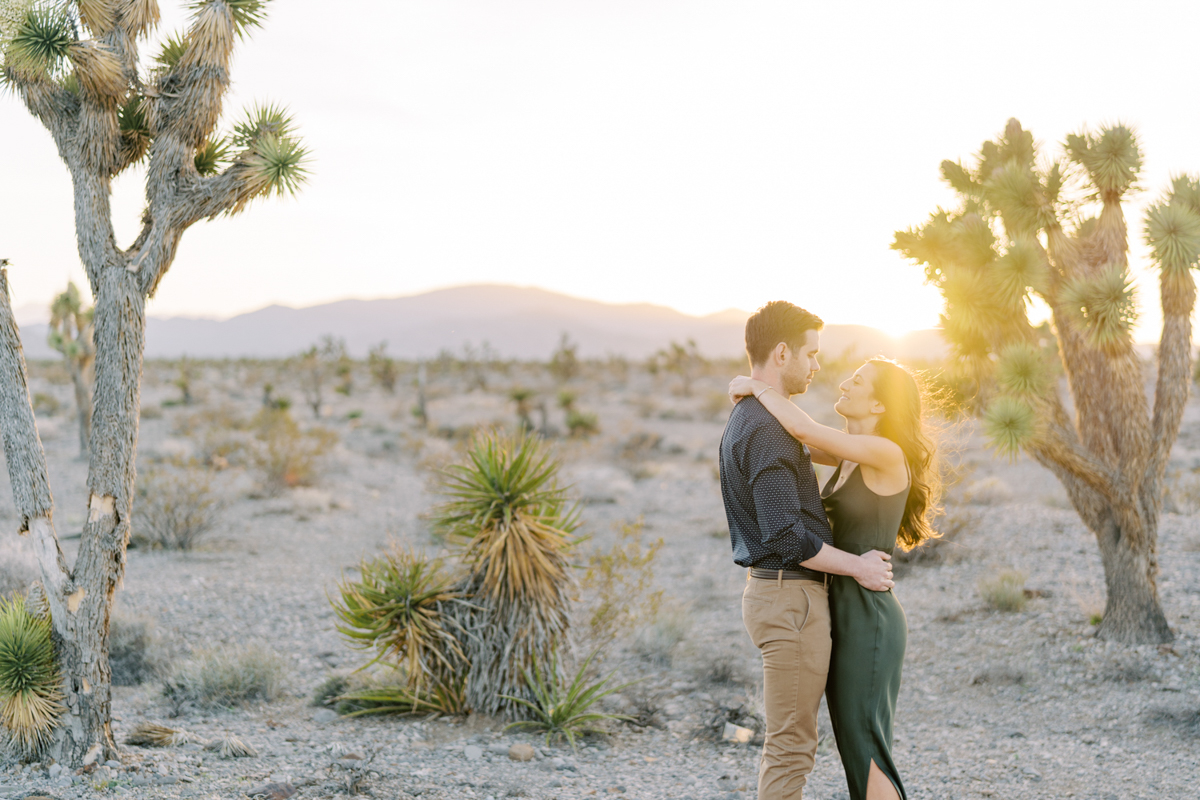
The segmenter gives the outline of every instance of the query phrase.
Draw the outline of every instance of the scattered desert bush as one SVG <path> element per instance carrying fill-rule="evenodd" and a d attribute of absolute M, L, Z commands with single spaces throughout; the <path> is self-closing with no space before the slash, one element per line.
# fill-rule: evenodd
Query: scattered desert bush
<path fill-rule="evenodd" d="M 399 680 L 385 681 L 374 678 L 366 681 L 362 687 L 349 690 L 337 696 L 335 708 L 339 714 L 346 716 L 384 715 L 419 715 L 452 716 L 467 713 L 465 685 L 465 676 L 454 676 L 448 680 L 415 691 L 401 675 Z"/>
<path fill-rule="evenodd" d="M 223 503 L 209 473 L 195 465 L 194 461 L 173 460 L 155 463 L 138 476 L 131 538 L 134 545 L 154 549 L 190 550 L 213 528 L 218 520 Z"/>
<path fill-rule="evenodd" d="M 1147 721 L 1156 727 L 1165 727 L 1185 736 L 1190 737 L 1200 737 L 1200 707 L 1193 706 L 1181 708 L 1160 707 L 1147 712 L 1146 717 Z"/>
<path fill-rule="evenodd" d="M 1200 513 L 1200 473 L 1193 471 L 1175 471 L 1167 477 L 1164 498 L 1164 507 L 1167 511 L 1180 514 L 1193 515 Z"/>
<path fill-rule="evenodd" d="M 701 663 L 698 676 L 703 680 L 709 683 L 719 685 L 732 685 L 742 683 L 745 679 L 739 659 L 734 654 L 717 654 Z"/>
<path fill-rule="evenodd" d="M 616 543 L 607 551 L 596 549 L 589 554 L 581 587 L 589 594 L 587 623 L 590 636 L 597 644 L 609 642 L 622 632 L 643 628 L 655 620 L 662 602 L 663 591 L 652 591 L 654 562 L 664 543 L 661 538 L 645 543 L 643 520 L 620 524 Z"/>
<path fill-rule="evenodd" d="M 109 639 L 109 659 L 113 684 L 119 686 L 133 686 L 142 684 L 162 676 L 166 670 L 166 661 L 161 651 L 161 647 L 152 622 L 147 619 L 114 615 L 110 622 Z"/>
<path fill-rule="evenodd" d="M 53 395 L 45 393 L 33 393 L 32 402 L 34 411 L 37 416 L 54 416 L 61 408 L 61 403 Z"/>
<path fill-rule="evenodd" d="M 555 380 L 561 383 L 569 381 L 579 373 L 580 367 L 578 356 L 578 345 L 570 340 L 569 336 L 565 332 L 561 335 L 559 343 L 551 357 L 548 368 Z"/>
<path fill-rule="evenodd" d="M 190 705 L 200 708 L 226 708 L 256 701 L 272 702 L 282 694 L 286 673 L 285 665 L 278 655 L 260 646 L 245 646 L 220 648 L 208 651 L 176 668 L 164 684 L 164 695 L 175 707 L 177 714 Z"/>
<path fill-rule="evenodd" d="M 1027 598 L 1025 590 L 1026 575 L 1022 572 L 1012 571 L 1005 571 L 994 577 L 982 579 L 977 586 L 981 598 L 990 609 L 1008 612 L 1018 612 L 1024 609 Z"/>
<path fill-rule="evenodd" d="M 61 678 L 48 614 L 32 614 L 23 596 L 0 600 L 0 731 L 6 751 L 20 758 L 32 758 L 40 752 L 65 709 L 62 703 Z"/>
<path fill-rule="evenodd" d="M 654 620 L 647 625 L 637 630 L 632 639 L 631 645 L 634 653 L 656 664 L 670 664 L 675 647 L 686 638 L 691 630 L 693 623 L 690 613 L 680 607 L 668 607 L 661 610 Z"/>
<path fill-rule="evenodd" d="M 963 492 L 963 503 L 977 505 L 998 505 L 1013 501 L 1013 493 L 1010 487 L 1002 480 L 994 476 L 981 479 L 970 484 Z"/>
<path fill-rule="evenodd" d="M 760 735 L 764 727 L 764 718 L 761 709 L 754 708 L 752 704 L 740 704 L 736 706 L 721 704 L 714 704 L 701 727 L 695 732 L 694 737 L 711 741 L 721 741 L 727 723 L 749 729 Z"/>
<path fill-rule="evenodd" d="M 192 550 L 205 535 L 210 532 L 216 523 L 221 505 L 210 479 L 204 471 L 190 467 L 184 468 L 156 467 L 138 477 L 131 530 L 131 546 L 151 549 Z"/>
<path fill-rule="evenodd" d="M 269 492 L 278 492 L 288 488 L 310 485 L 315 481 L 320 458 L 332 448 L 337 439 L 336 433 L 319 427 L 303 431 L 287 410 L 263 409 L 255 419 L 255 441 L 252 447 L 251 461 L 262 474 L 264 486 Z"/>
<path fill-rule="evenodd" d="M 386 352 L 387 342 L 385 341 L 371 347 L 368 354 L 368 369 L 374 381 L 389 394 L 395 394 L 395 385 L 399 375 L 399 371 L 396 362 Z"/>
<path fill-rule="evenodd" d="M 584 661 L 569 682 L 561 676 L 562 672 L 555 663 L 543 672 L 535 659 L 532 670 L 523 670 L 524 681 L 532 688 L 533 700 L 512 696 L 505 698 L 532 711 L 532 718 L 512 723 L 505 728 L 526 728 L 545 732 L 547 745 L 557 737 L 565 737 L 575 750 L 577 736 L 603 732 L 594 724 L 606 720 L 629 720 L 629 716 L 590 710 L 598 701 L 631 685 L 627 684 L 605 688 L 613 673 L 593 682 L 589 682 L 588 669 L 597 652 L 593 651 Z"/>
<path fill-rule="evenodd" d="M 566 422 L 569 434 L 574 437 L 586 438 L 599 432 L 599 425 L 598 416 L 594 413 L 590 413 L 572 409 L 566 413 Z"/>
<path fill-rule="evenodd" d="M 329 676 L 317 686 L 312 695 L 310 705 L 318 707 L 335 705 L 338 697 L 351 688 L 351 677 L 340 673 L 336 673 Z"/>

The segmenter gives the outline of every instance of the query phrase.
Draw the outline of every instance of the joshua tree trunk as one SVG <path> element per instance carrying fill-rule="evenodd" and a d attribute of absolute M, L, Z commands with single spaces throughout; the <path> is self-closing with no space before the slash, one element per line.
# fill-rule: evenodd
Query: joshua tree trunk
<path fill-rule="evenodd" d="M 22 533 L 33 537 L 59 655 L 67 713 L 55 729 L 46 755 L 68 766 L 117 756 L 110 726 L 111 679 L 108 661 L 108 631 L 113 593 L 123 579 L 134 485 L 146 303 L 173 262 L 183 232 L 200 219 L 241 212 L 254 197 L 295 190 L 304 178 L 305 152 L 291 132 L 291 121 L 276 107 L 260 107 L 236 127 L 229 141 L 214 136 L 229 78 L 228 67 L 236 37 L 262 21 L 265 11 L 260 0 L 203 0 L 195 4 L 190 30 L 168 41 L 143 83 L 136 44 L 159 20 L 157 0 L 93 0 L 73 4 L 34 2 L 15 30 L 0 30 L 3 77 L 49 131 L 72 177 L 77 247 L 94 295 L 95 381 L 89 444 L 88 512 L 75 565 L 69 568 L 57 542 L 45 456 L 34 423 L 23 354 L 2 269 L 0 276 L 0 423 Z M 109 202 L 112 176 L 146 158 L 146 203 L 140 235 L 127 250 L 116 247 Z M 78 40 L 80 29 L 94 34 L 94 40 Z M 63 79 L 63 61 L 70 61 L 70 80 Z"/>
<path fill-rule="evenodd" d="M 88 377 L 78 365 L 68 362 L 68 367 L 74 387 L 76 405 L 78 410 L 80 449 L 81 457 L 86 457 L 89 450 L 92 410 L 92 398 L 88 383 Z"/>

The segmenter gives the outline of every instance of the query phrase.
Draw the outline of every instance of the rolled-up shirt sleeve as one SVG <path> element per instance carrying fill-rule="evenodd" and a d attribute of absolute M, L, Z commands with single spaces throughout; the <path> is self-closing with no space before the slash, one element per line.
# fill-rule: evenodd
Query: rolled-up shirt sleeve
<path fill-rule="evenodd" d="M 816 555 L 825 544 L 816 532 L 820 523 L 809 509 L 804 506 L 797 494 L 798 476 L 797 470 L 800 466 L 792 462 L 787 453 L 774 446 L 769 440 L 751 444 L 747 450 L 748 464 L 747 476 L 752 491 L 758 524 L 761 532 L 763 547 L 781 558 L 784 568 L 792 569 Z"/>

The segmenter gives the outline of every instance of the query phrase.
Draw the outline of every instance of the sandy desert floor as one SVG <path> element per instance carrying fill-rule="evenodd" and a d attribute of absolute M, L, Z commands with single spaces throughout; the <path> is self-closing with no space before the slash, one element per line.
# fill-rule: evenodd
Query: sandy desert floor
<path fill-rule="evenodd" d="M 640 729 L 621 724 L 573 750 L 485 719 L 339 718 L 309 703 L 314 689 L 335 672 L 352 670 L 365 660 L 336 633 L 328 595 L 344 572 L 393 540 L 437 551 L 424 513 L 437 501 L 431 472 L 462 445 L 435 432 L 514 418 L 508 388 L 528 384 L 550 400 L 550 424 L 563 428 L 550 379 L 535 367 L 488 375 L 489 390 L 466 391 L 464 380 L 434 377 L 429 385 L 431 434 L 417 429 L 409 412 L 415 398 L 407 380 L 393 397 L 359 382 L 349 397 L 333 394 L 319 422 L 339 436 L 313 488 L 264 495 L 254 470 L 234 464 L 212 476 L 224 504 L 216 530 L 192 553 L 132 550 L 117 613 L 154 620 L 161 648 L 176 664 L 214 646 L 254 642 L 278 651 L 289 667 L 286 695 L 274 703 L 174 717 L 158 683 L 116 688 L 113 706 L 118 741 L 141 721 L 157 721 L 206 737 L 232 732 L 258 750 L 258 757 L 223 760 L 195 745 L 162 749 L 126 747 L 108 792 L 131 797 L 233 798 L 269 783 L 292 785 L 298 798 L 342 796 L 349 777 L 362 777 L 361 791 L 376 798 L 689 798 L 729 800 L 754 797 L 758 747 L 717 742 L 702 734 L 713 718 L 753 701 L 761 663 L 739 619 L 744 572 L 732 564 L 716 475 L 716 453 L 726 411 L 720 401 L 727 375 L 699 379 L 691 397 L 678 396 L 673 376 L 586 374 L 574 382 L 580 408 L 599 414 L 600 433 L 588 440 L 554 439 L 554 448 L 582 506 L 587 547 L 611 547 L 619 524 L 643 518 L 647 535 L 665 540 L 654 573 L 673 626 L 687 633 L 677 645 L 651 658 L 624 638 L 605 655 L 604 669 L 640 683 L 606 705 L 612 710 L 655 707 L 660 725 Z M 907 568 L 895 589 L 908 614 L 909 640 L 896 732 L 896 759 L 910 798 L 1188 798 L 1200 796 L 1200 524 L 1188 480 L 1200 463 L 1200 404 L 1192 402 L 1172 464 L 1182 477 L 1160 529 L 1161 597 L 1177 638 L 1172 646 L 1127 648 L 1096 640 L 1089 618 L 1103 609 L 1103 576 L 1097 549 L 1051 474 L 1024 458 L 1012 464 L 993 458 L 969 424 L 954 433 L 962 478 L 950 493 L 947 520 L 959 532 L 937 563 Z M 205 408 L 249 418 L 261 400 L 264 365 L 211 366 L 196 383 L 197 405 L 159 408 L 178 393 L 167 365 L 149 364 L 146 371 L 139 462 L 202 456 L 217 415 L 201 420 Z M 62 410 L 41 420 L 63 537 L 77 530 L 83 518 L 86 465 L 78 460 L 70 387 L 41 368 L 31 388 L 61 400 Z M 22 797 L 35 789 L 57 798 L 93 796 L 94 788 L 47 772 L 46 765 L 11 765 L 0 773 L 0 797 Z M 990 611 L 979 597 L 978 583 L 1007 569 L 1023 572 L 1034 597 L 1021 612 Z M 823 711 L 822 741 L 807 796 L 819 800 L 849 797 Z M 0 518 L 9 570 L 24 564 L 6 472 L 0 480 Z M 819 388 L 799 401 L 816 415 L 833 423 L 831 391 Z M 277 393 L 291 395 L 297 421 L 312 424 L 298 389 L 276 374 Z M 512 742 L 529 742 L 539 749 L 532 762 L 512 762 L 505 753 Z"/>

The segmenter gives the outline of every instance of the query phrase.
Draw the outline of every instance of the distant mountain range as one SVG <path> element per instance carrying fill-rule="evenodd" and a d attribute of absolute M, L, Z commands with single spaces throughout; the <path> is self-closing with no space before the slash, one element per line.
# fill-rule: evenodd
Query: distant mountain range
<path fill-rule="evenodd" d="M 638 359 L 647 357 L 672 341 L 694 340 L 702 354 L 709 357 L 742 356 L 744 324 L 749 312 L 729 310 L 701 317 L 687 315 L 670 308 L 648 304 L 610 304 L 567 296 L 540 289 L 498 285 L 470 285 L 392 299 L 348 300 L 301 308 L 274 305 L 224 320 L 181 317 L 148 319 L 146 354 L 148 358 L 284 357 L 296 354 L 326 334 L 344 339 L 351 355 L 364 358 L 370 346 L 386 340 L 391 356 L 408 359 L 433 357 L 444 349 L 461 354 L 466 343 L 479 350 L 484 342 L 503 358 L 548 359 L 564 331 L 577 343 L 582 357 L 602 357 L 612 354 Z M 859 355 L 882 354 L 901 359 L 932 359 L 946 351 L 938 330 L 917 331 L 897 340 L 867 326 L 829 325 L 822 334 L 822 351 L 833 357 L 853 347 Z M 58 357 L 46 344 L 47 325 L 27 323 L 20 327 L 27 357 L 33 359 Z"/>

